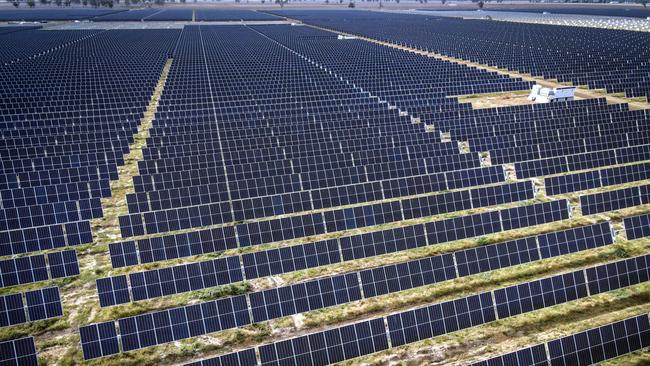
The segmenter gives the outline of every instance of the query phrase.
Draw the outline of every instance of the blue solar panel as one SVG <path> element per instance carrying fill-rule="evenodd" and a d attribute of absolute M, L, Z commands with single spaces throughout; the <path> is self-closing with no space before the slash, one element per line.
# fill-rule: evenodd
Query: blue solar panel
<path fill-rule="evenodd" d="M 63 311 L 58 287 L 47 288 L 26 292 L 26 303 L 30 321 L 45 319 L 56 317 L 63 316 Z"/>
<path fill-rule="evenodd" d="M 110 355 L 119 353 L 119 348 L 116 327 L 113 321 L 95 324 L 85 326 L 81 326 L 79 329 L 84 360 L 89 360 Z"/>
<path fill-rule="evenodd" d="M 548 357 L 547 357 L 545 345 L 541 344 L 532 347 L 526 348 L 504 355 L 471 364 L 470 366 L 548 366 Z"/>

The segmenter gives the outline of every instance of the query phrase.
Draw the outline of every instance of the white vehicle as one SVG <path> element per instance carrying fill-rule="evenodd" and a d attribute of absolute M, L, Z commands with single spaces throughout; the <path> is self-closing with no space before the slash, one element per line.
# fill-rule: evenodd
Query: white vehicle
<path fill-rule="evenodd" d="M 564 101 L 570 101 L 574 100 L 574 98 L 576 87 L 570 87 L 546 88 L 536 83 L 533 87 L 529 96 L 528 95 L 528 100 L 537 102 L 538 103 L 548 103 Z"/>

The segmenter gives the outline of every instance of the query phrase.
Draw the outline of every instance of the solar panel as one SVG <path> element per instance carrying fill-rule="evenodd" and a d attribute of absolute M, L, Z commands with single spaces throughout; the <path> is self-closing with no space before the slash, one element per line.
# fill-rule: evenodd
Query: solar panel
<path fill-rule="evenodd" d="M 650 255 L 645 255 L 586 269 L 586 274 L 589 287 L 589 291 L 592 295 L 634 285 L 648 281 L 650 277 Z"/>
<path fill-rule="evenodd" d="M 478 273 L 489 271 L 538 260 L 540 259 L 536 237 L 526 238 L 489 245 L 458 251 L 454 253 L 455 261 L 457 265 L 459 276 L 466 276 Z"/>
<path fill-rule="evenodd" d="M 604 326 L 551 341 L 548 345 L 551 365 L 561 365 L 578 364 L 583 365 L 593 364 L 641 349 L 650 345 L 650 327 L 647 314 L 609 324 Z"/>
<path fill-rule="evenodd" d="M 538 345 L 476 363 L 470 366 L 498 366 L 515 365 L 519 366 L 574 365 L 588 365 L 595 364 L 647 347 L 650 343 L 650 327 L 647 314 L 634 317 L 553 340 L 545 344 Z"/>
<path fill-rule="evenodd" d="M 425 224 L 425 228 L 427 235 L 427 240 L 429 245 L 443 243 L 473 237 L 482 236 L 493 233 L 502 231 L 501 217 L 499 211 L 495 211 L 484 213 L 471 215 L 439 221 L 431 222 Z"/>
<path fill-rule="evenodd" d="M 488 292 L 421 308 L 387 316 L 388 327 L 392 348 L 402 345 L 482 324 L 495 320 L 495 316 L 491 293 Z"/>
<path fill-rule="evenodd" d="M 205 288 L 242 281 L 243 277 L 238 257 L 227 257 L 198 263 L 194 263 L 156 270 L 142 272 L 130 273 L 129 278 L 134 301 Z"/>
<path fill-rule="evenodd" d="M 17 208 L 6 208 L 0 211 L 0 229 L 5 230 L 13 230 L 67 223 L 98 218 L 103 216 L 99 197 L 87 200 L 70 201 L 19 207 Z"/>
<path fill-rule="evenodd" d="M 471 364 L 470 366 L 548 366 L 548 358 L 546 352 L 545 344 L 538 345 L 522 349 L 514 352 Z"/>
<path fill-rule="evenodd" d="M 561 194 L 615 185 L 650 179 L 650 163 L 641 163 L 590 171 L 545 178 L 544 183 L 547 195 L 551 196 Z"/>
<path fill-rule="evenodd" d="M 234 227 L 218 228 L 184 233 L 161 237 L 141 239 L 136 241 L 128 241 L 109 244 L 113 268 L 117 268 L 121 267 L 185 257 L 222 251 L 228 249 L 232 249 L 237 247 L 237 243 Z"/>
<path fill-rule="evenodd" d="M 519 207 L 503 210 L 501 212 L 502 223 L 504 231 L 525 227 L 533 226 L 555 221 L 565 220 L 569 218 L 570 214 L 570 206 L 568 200 L 560 200 L 556 201 L 551 201 L 527 206 Z"/>
<path fill-rule="evenodd" d="M 65 251 L 48 253 L 47 257 L 50 274 L 52 279 L 70 277 L 79 275 L 80 271 L 76 251 L 74 250 L 69 250 Z"/>
<path fill-rule="evenodd" d="M 295 338 L 259 347 L 261 365 L 272 365 L 276 364 L 291 365 L 303 365 L 307 364 L 324 365 L 343 361 L 383 350 L 388 348 L 388 341 L 385 330 L 383 319 L 374 319 L 322 332 Z"/>
<path fill-rule="evenodd" d="M 650 214 L 642 215 L 624 218 L 623 221 L 627 239 L 632 240 L 650 236 Z"/>
<path fill-rule="evenodd" d="M 109 244 L 109 251 L 111 259 L 111 263 L 113 268 L 119 268 L 129 266 L 133 266 L 139 264 L 140 262 L 137 251 L 136 245 L 134 241 L 126 241 L 124 242 L 113 243 Z"/>
<path fill-rule="evenodd" d="M 610 222 L 603 222 L 603 223 L 595 224 L 567 230 L 554 232 L 538 236 L 540 251 L 542 258 L 548 258 L 584 250 L 591 249 L 614 243 L 614 233 Z"/>
<path fill-rule="evenodd" d="M 241 256 L 246 280 L 290 272 L 332 264 L 341 262 L 341 257 L 338 240 L 333 239 L 292 246 L 245 254 Z"/>
<path fill-rule="evenodd" d="M 30 321 L 53 318 L 56 317 L 63 316 L 63 311 L 58 287 L 52 287 L 31 291 L 25 292 L 28 313 Z"/>
<path fill-rule="evenodd" d="M 576 272 L 564 274 L 501 289 L 494 290 L 495 304 L 499 320 L 504 318 L 571 301 L 588 296 L 584 275 L 583 271 L 576 271 Z"/>
<path fill-rule="evenodd" d="M 427 241 L 424 230 L 424 225 L 415 225 L 405 227 L 385 230 L 339 238 L 343 260 L 347 261 L 410 249 L 421 247 L 427 245 Z"/>
<path fill-rule="evenodd" d="M 590 215 L 603 212 L 618 210 L 624 208 L 641 205 L 640 187 L 630 187 L 627 188 L 588 195 L 580 196 L 580 206 L 583 215 Z"/>
<path fill-rule="evenodd" d="M 367 298 L 427 285 L 456 278 L 456 270 L 452 254 L 446 254 L 412 261 L 365 270 L 359 272 L 364 297 Z"/>
<path fill-rule="evenodd" d="M 220 356 L 199 361 L 192 362 L 184 365 L 185 366 L 254 366 L 258 364 L 255 349 L 252 348 L 241 351 L 227 354 Z"/>
<path fill-rule="evenodd" d="M 81 326 L 79 329 L 84 360 L 89 360 L 119 353 L 119 348 L 116 328 L 115 327 L 115 322 L 112 321 L 85 326 Z"/>
<path fill-rule="evenodd" d="M 92 237 L 90 225 L 89 221 L 80 221 L 82 222 L 69 223 L 61 225 L 56 225 L 44 226 L 33 228 L 5 231 L 0 234 L 0 255 L 11 255 L 44 250 L 89 243 L 92 242 Z"/>
<path fill-rule="evenodd" d="M 36 256 L 24 257 L 0 261 L 0 280 L 2 287 L 8 287 L 23 284 L 42 281 L 49 279 L 47 268 L 44 255 L 34 255 Z"/>
<path fill-rule="evenodd" d="M 97 279 L 96 284 L 101 308 L 119 304 L 130 303 L 130 298 L 129 289 L 126 275 L 120 275 L 111 277 Z"/>
<path fill-rule="evenodd" d="M 22 294 L 8 294 L 0 297 L 0 327 L 4 327 L 27 322 Z"/>
<path fill-rule="evenodd" d="M 38 364 L 37 354 L 34 342 L 34 337 L 27 337 L 3 342 L 0 342 L 0 350 L 3 350 L 0 354 L 0 364 L 6 365 L 37 366 Z"/>
<path fill-rule="evenodd" d="M 351 273 L 297 284 L 263 291 L 250 293 L 250 300 L 254 322 L 258 322 L 337 305 L 362 299 L 357 273 Z"/>
<path fill-rule="evenodd" d="M 175 308 L 167 310 L 119 319 L 120 337 L 123 351 L 129 351 L 165 343 L 245 325 L 251 323 L 248 311 L 248 307 L 245 296 L 241 295 L 199 304 Z"/>

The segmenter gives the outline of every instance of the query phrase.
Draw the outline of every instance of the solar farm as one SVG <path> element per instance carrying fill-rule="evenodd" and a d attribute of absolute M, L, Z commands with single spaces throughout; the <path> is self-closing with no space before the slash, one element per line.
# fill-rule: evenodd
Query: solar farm
<path fill-rule="evenodd" d="M 554 7 L 557 18 L 535 21 L 548 6 L 509 7 L 493 10 L 521 14 L 497 20 L 437 9 L 352 9 L 310 6 L 215 7 L 186 5 L 142 8 L 0 8 L 0 365 L 266 366 L 341 365 L 450 365 L 495 366 L 650 365 L 650 34 L 645 7 Z M 610 19 L 618 29 L 599 27 Z"/>

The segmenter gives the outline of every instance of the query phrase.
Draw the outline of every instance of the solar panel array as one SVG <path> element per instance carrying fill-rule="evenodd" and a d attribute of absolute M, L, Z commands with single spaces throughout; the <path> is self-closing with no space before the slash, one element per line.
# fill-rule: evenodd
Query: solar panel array
<path fill-rule="evenodd" d="M 497 292 L 504 292 L 513 294 L 509 304 L 518 304 L 521 313 L 572 301 L 589 296 L 588 287 L 599 280 L 597 276 L 585 275 L 585 271 L 579 270 L 505 288 L 396 313 L 386 316 L 272 343 L 224 356 L 234 365 L 260 364 L 265 365 L 323 365 L 335 363 L 395 347 L 488 323 L 515 315 L 497 311 L 505 305 L 509 305 L 508 300 L 497 297 Z M 588 268 L 597 272 L 609 267 L 620 268 L 613 274 L 633 280 L 621 286 L 648 281 L 650 256 L 641 256 L 606 265 Z M 522 359 L 542 359 L 541 349 L 537 349 L 522 353 Z M 629 339 L 637 341 L 642 337 L 630 326 Z M 642 338 L 647 339 L 647 326 L 638 326 L 643 332 Z M 212 362 L 221 362 L 220 358 L 201 361 L 200 365 Z M 259 362 L 253 362 L 252 355 L 255 350 L 259 355 Z M 523 288 L 528 288 L 531 292 L 523 292 Z M 622 354 L 625 348 L 621 348 L 619 354 Z M 554 357 L 559 353 L 555 350 Z M 636 342 L 638 348 L 641 343 Z"/>
<path fill-rule="evenodd" d="M 247 255 L 243 255 L 178 265 L 139 272 L 131 272 L 128 276 L 124 275 L 103 278 L 98 280 L 98 290 L 101 306 L 107 306 L 153 298 L 243 281 L 246 274 L 246 279 L 254 278 L 268 273 L 269 262 L 254 263 L 258 259 Z M 406 231 L 426 232 L 424 245 L 432 245 L 548 223 L 568 219 L 571 210 L 567 200 L 560 200 L 513 208 L 436 221 L 405 228 Z M 119 266 L 129 264 L 137 264 L 138 257 L 133 242 L 117 243 L 112 248 L 113 262 Z M 351 248 L 345 246 L 348 242 L 357 247 L 383 246 L 391 237 L 382 238 L 382 243 L 374 242 L 372 234 L 361 240 L 338 239 L 343 253 Z M 309 266 L 314 267 L 316 263 L 330 264 L 325 260 L 313 262 Z M 383 254 L 379 247 L 372 255 Z M 173 248 L 165 253 L 174 253 Z M 363 248 L 365 252 L 373 248 Z M 297 269 L 289 267 L 288 271 Z M 348 260 L 358 258 L 344 258 Z M 131 292 L 130 298 L 127 291 Z"/>
<path fill-rule="evenodd" d="M 196 21 L 270 21 L 274 21 L 285 20 L 282 18 L 261 12 L 249 10 L 212 9 L 199 9 L 201 8 L 195 10 L 196 14 Z"/>
<path fill-rule="evenodd" d="M 125 159 L 165 63 L 172 64 L 133 180 L 135 192 L 126 194 L 128 214 L 118 217 L 122 240 L 109 245 L 112 267 L 121 269 L 96 280 L 100 307 L 116 306 L 373 257 L 468 239 L 476 239 L 473 246 L 352 271 L 327 273 L 228 297 L 157 309 L 147 303 L 130 313 L 115 309 L 118 319 L 79 327 L 84 360 L 128 352 L 391 294 L 501 269 L 612 245 L 616 238 L 609 220 L 587 225 L 573 221 L 570 201 L 580 196 L 579 217 L 648 204 L 646 160 L 650 160 L 650 139 L 646 111 L 600 99 L 481 109 L 459 102 L 459 95 L 529 90 L 530 82 L 357 39 L 342 39 L 332 32 L 289 24 L 216 26 L 203 24 L 172 30 L 52 31 L 23 29 L 0 32 L 10 46 L 0 51 L 0 73 L 12 82 L 0 83 L 2 100 L 0 158 L 0 255 L 13 257 L 0 259 L 0 280 L 3 288 L 80 274 L 74 246 L 92 242 L 91 221 L 103 217 L 101 199 L 111 196 L 110 184 Z M 648 281 L 648 256 L 642 256 L 403 311 L 197 362 L 192 365 L 329 364 Z M 437 37 L 431 37 L 431 21 L 424 17 L 384 13 L 340 13 L 301 11 L 295 13 L 308 22 L 487 63 L 512 58 L 511 68 L 573 81 L 586 76 L 612 88 L 614 76 L 601 74 L 606 67 L 621 67 L 620 80 L 639 72 L 645 50 L 622 51 L 618 44 L 644 44 L 641 36 L 597 30 L 598 39 L 616 43 L 617 47 L 597 47 L 591 30 L 554 29 L 558 42 L 528 41 L 547 29 L 436 18 Z M 62 316 L 61 295 L 57 286 L 29 291 L 16 289 L 0 298 L 0 326 Z M 277 20 L 282 18 L 260 12 L 177 8 L 132 10 L 99 16 L 94 20 L 199 21 Z M 529 51 L 542 58 L 553 45 L 563 50 L 578 44 L 594 62 L 595 73 L 579 66 L 580 55 L 552 74 L 543 64 L 525 65 Z M 650 235 L 647 215 L 623 218 L 628 241 Z M 481 246 L 484 236 L 522 229 L 543 231 L 539 234 Z M 541 356 L 538 346 L 510 356 L 533 362 Z M 469 49 L 458 42 L 469 37 L 460 24 L 475 32 L 477 49 Z M 510 54 L 501 50 L 503 38 L 515 45 Z M 551 229 L 537 226 L 561 222 L 563 230 Z M 633 61 L 621 65 L 622 53 Z M 406 23 L 413 32 L 399 30 Z M 65 248 L 63 252 L 36 253 Z"/>
<path fill-rule="evenodd" d="M 123 12 L 128 9 L 94 9 L 74 8 L 72 9 L 4 9 L 0 10 L 0 21 L 45 21 L 68 20 L 78 20 L 89 19 L 100 16 L 110 14 Z"/>
<path fill-rule="evenodd" d="M 0 131 L 2 137 L 0 155 L 0 287 L 11 288 L 3 295 L 0 310 L 0 327 L 16 326 L 18 334 L 48 328 L 24 323 L 63 317 L 62 288 L 48 282 L 47 287 L 38 288 L 35 283 L 65 278 L 68 284 L 81 273 L 76 251 L 72 247 L 93 242 L 91 221 L 103 217 L 103 211 L 100 199 L 111 196 L 110 181 L 117 178 L 117 167 L 124 164 L 124 155 L 128 152 L 162 69 L 181 30 L 121 31 L 72 31 L 42 30 L 32 27 L 11 32 L 0 32 L 2 47 L 0 54 L 0 94 L 1 98 Z M 10 365 L 37 365 L 33 337 L 2 342 L 0 363 Z M 64 17 L 109 14 L 117 11 L 72 9 Z M 16 12 L 51 19 L 66 11 L 35 11 Z M 5 337 L 15 336 L 14 328 L 6 330 Z M 27 285 L 24 290 L 14 286 Z M 0 17 L 8 13 L 1 10 Z"/>
<path fill-rule="evenodd" d="M 178 31 L 154 30 L 136 34 L 126 31 L 53 31 L 29 30 L 11 34 L 12 43 L 37 38 L 36 48 L 25 48 L 30 53 L 42 52 L 37 56 L 27 59 L 15 59 L 0 70 L 6 81 L 0 88 L 3 101 L 1 163 L 0 185 L 2 201 L 0 212 L 0 255 L 11 255 L 89 243 L 92 239 L 90 220 L 103 217 L 100 198 L 110 197 L 109 180 L 117 179 L 117 166 L 121 165 L 148 103 L 147 94 L 151 93 Z M 84 66 L 69 68 L 61 65 L 59 60 L 82 57 L 103 72 L 87 73 Z M 87 74 L 87 80 L 70 83 L 69 78 Z M 90 97 L 80 99 L 81 93 Z"/>
<path fill-rule="evenodd" d="M 568 201 L 562 200 L 472 214 L 362 234 L 346 235 L 349 230 L 532 199 L 535 191 L 529 181 L 508 183 L 501 163 L 514 164 L 518 178 L 583 170 L 644 160 L 645 127 L 633 121 L 646 116 L 623 105 L 609 106 L 601 99 L 554 104 L 473 110 L 448 95 L 527 89 L 530 83 L 473 70 L 454 78 L 459 66 L 410 54 L 358 40 L 340 40 L 330 33 L 306 27 L 260 26 L 240 27 L 185 26 L 176 49 L 173 65 L 134 182 L 136 193 L 127 195 L 129 215 L 119 218 L 124 241 L 109 245 L 114 269 L 338 232 L 343 236 L 308 243 L 106 277 L 97 281 L 100 304 L 104 307 L 172 295 L 246 280 L 564 220 L 572 216 Z M 604 223 L 464 251 L 294 284 L 224 299 L 222 305 L 208 302 L 119 319 L 119 325 L 108 325 L 111 351 L 84 350 L 89 358 L 147 347 L 281 317 L 337 305 L 492 270 L 613 244 L 611 227 Z M 522 308 L 522 299 L 512 299 L 509 292 L 499 293 L 501 315 L 514 314 L 587 296 L 587 284 L 582 273 L 528 284 L 532 296 L 542 296 L 543 302 Z M 425 132 L 410 118 L 414 117 L 459 139 L 469 139 L 470 154 L 463 152 L 455 142 L 443 142 L 437 133 Z M 406 64 L 417 64 L 424 71 L 416 77 L 408 77 Z M 265 62 L 244 62 L 254 58 L 253 49 L 267 53 Z M 488 151 L 495 165 L 486 167 L 477 153 Z M 271 94 L 256 86 L 264 83 L 284 92 Z M 102 344 L 96 331 L 83 344 Z M 253 362 L 249 356 L 234 354 L 227 359 Z M 234 60 L 244 60 L 236 73 L 230 72 Z M 324 89 L 331 100 L 314 99 Z M 360 354 L 359 340 L 348 339 L 358 347 L 349 354 Z M 274 347 L 266 356 L 283 358 Z M 609 133 L 623 125 L 623 137 Z M 559 135 L 572 137 L 565 143 L 556 143 Z M 341 357 L 322 351 L 321 359 Z M 385 80 L 373 82 L 373 75 L 382 75 Z M 302 73 L 279 71 L 298 68 Z M 304 358 L 307 351 L 289 358 Z M 541 118 L 548 123 L 528 123 Z M 471 315 L 464 327 L 474 324 Z M 371 330 L 364 342 L 374 338 Z M 480 299 L 477 310 L 483 316 Z"/>
<path fill-rule="evenodd" d="M 191 233 L 140 240 L 137 245 L 132 241 L 110 244 L 114 267 L 118 267 L 212 252 L 237 247 L 245 247 L 290 238 L 355 229 L 409 219 L 413 219 L 490 206 L 527 200 L 534 198 L 535 191 L 531 182 L 521 182 L 447 193 L 438 195 L 356 207 L 300 216 L 284 220 L 280 219 L 218 229 L 204 230 Z M 305 231 L 301 233 L 285 232 L 272 232 L 280 227 L 285 228 L 294 223 L 304 226 Z M 495 169 L 494 179 L 502 179 L 504 173 L 499 169 Z M 307 223 L 313 223 L 313 231 L 306 230 Z M 171 251 L 159 252 L 164 248 Z M 206 248 L 203 243 L 211 245 Z"/>
<path fill-rule="evenodd" d="M 604 222 L 587 226 L 475 248 L 345 274 L 337 275 L 233 297 L 119 319 L 119 327 L 123 351 L 128 351 L 282 317 L 311 311 L 450 280 L 461 277 L 608 245 L 615 241 L 610 222 Z M 129 301 L 126 276 L 97 280 L 101 306 L 108 306 Z M 171 280 L 158 286 L 153 284 L 133 289 L 134 302 L 136 294 L 141 297 L 154 291 L 158 294 L 168 288 L 178 291 L 180 287 L 201 283 L 200 279 Z M 508 304 L 508 293 L 512 297 L 511 290 L 493 292 L 498 303 L 504 297 L 504 304 Z M 527 285 L 532 289 L 555 285 L 547 280 Z M 576 278 L 562 279 L 565 287 Z M 516 311 L 505 306 L 509 317 Z M 496 310 L 501 317 L 505 316 L 500 307 Z"/>
<path fill-rule="evenodd" d="M 413 47 L 465 60 L 530 74 L 548 79 L 556 79 L 562 82 L 570 82 L 574 85 L 586 85 L 593 89 L 605 89 L 610 93 L 625 93 L 625 97 L 648 97 L 650 91 L 647 86 L 649 75 L 641 65 L 648 56 L 646 44 L 650 39 L 642 32 L 508 22 L 494 22 L 487 20 L 476 20 L 376 12 L 350 11 L 343 13 L 336 11 L 284 10 L 271 13 L 303 21 L 319 26 Z M 433 19 L 435 27 L 430 25 Z"/>
<path fill-rule="evenodd" d="M 144 21 L 191 21 L 193 16 L 193 9 L 180 8 L 182 9 L 166 9 L 160 10 L 155 13 L 151 15 L 146 16 L 141 19 Z"/>
<path fill-rule="evenodd" d="M 524 12 L 529 13 L 541 13 L 564 14 L 589 15 L 598 16 L 632 17 L 637 18 L 647 18 L 650 14 L 650 10 L 639 6 L 621 5 L 617 4 L 613 6 L 572 6 L 568 5 L 554 6 L 529 5 L 524 7 L 514 7 L 506 5 L 495 5 L 490 6 L 490 11 Z M 446 9 L 434 9 L 437 11 Z M 428 10 L 426 9 L 418 9 L 421 10 Z"/>
<path fill-rule="evenodd" d="M 514 365 L 518 366 L 575 365 L 591 365 L 642 349 L 650 346 L 650 326 L 647 314 L 641 315 L 577 333 L 542 344 L 472 364 L 471 366 L 499 366 Z"/>

